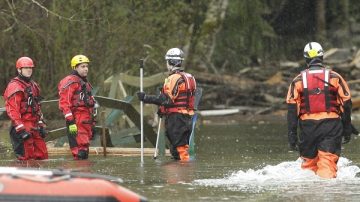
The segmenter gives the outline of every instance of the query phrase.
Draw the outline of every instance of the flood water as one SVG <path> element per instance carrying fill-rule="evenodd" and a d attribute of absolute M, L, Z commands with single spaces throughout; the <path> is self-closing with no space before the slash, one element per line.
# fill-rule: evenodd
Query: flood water
<path fill-rule="evenodd" d="M 196 160 L 188 163 L 174 162 L 169 157 L 159 160 L 154 160 L 150 157 L 145 157 L 143 166 L 140 165 L 140 157 L 125 157 L 109 156 L 105 158 L 101 156 L 90 156 L 90 160 L 82 161 L 73 161 L 70 155 L 64 156 L 52 156 L 46 161 L 32 161 L 19 163 L 13 160 L 11 156 L 2 155 L 0 166 L 16 166 L 48 168 L 60 168 L 73 169 L 121 177 L 124 181 L 122 185 L 146 197 L 151 201 L 283 201 L 358 201 L 360 196 L 360 173 L 360 155 L 359 140 L 353 138 L 350 144 L 346 145 L 343 150 L 343 155 L 339 162 L 338 178 L 329 180 L 320 179 L 311 172 L 300 169 L 300 161 L 297 153 L 289 152 L 287 145 L 286 127 L 285 123 L 263 122 L 244 122 L 233 125 L 202 125 L 196 133 Z"/>

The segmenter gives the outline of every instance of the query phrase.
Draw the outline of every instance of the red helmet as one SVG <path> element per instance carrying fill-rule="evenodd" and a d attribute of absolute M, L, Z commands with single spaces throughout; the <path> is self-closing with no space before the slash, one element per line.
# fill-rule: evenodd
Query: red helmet
<path fill-rule="evenodd" d="M 34 64 L 32 59 L 28 57 L 23 57 L 19 58 L 16 62 L 16 68 L 19 69 L 25 67 L 30 67 L 34 68 Z"/>

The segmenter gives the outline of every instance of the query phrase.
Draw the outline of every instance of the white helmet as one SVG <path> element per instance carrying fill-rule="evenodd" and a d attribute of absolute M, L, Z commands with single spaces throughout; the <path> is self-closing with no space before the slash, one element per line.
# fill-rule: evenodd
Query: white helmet
<path fill-rule="evenodd" d="M 309 42 L 304 48 L 304 57 L 310 59 L 323 56 L 324 54 L 323 48 L 322 47 L 319 43 L 315 42 Z"/>
<path fill-rule="evenodd" d="M 184 54 L 182 50 L 178 48 L 172 48 L 168 50 L 165 56 L 165 60 L 184 60 Z"/>

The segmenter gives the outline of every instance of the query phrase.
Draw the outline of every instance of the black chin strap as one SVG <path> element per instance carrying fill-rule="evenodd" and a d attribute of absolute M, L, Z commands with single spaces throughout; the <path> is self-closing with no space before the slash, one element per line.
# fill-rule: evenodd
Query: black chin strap
<path fill-rule="evenodd" d="M 83 77 L 79 75 L 79 73 L 75 70 L 73 70 L 71 74 L 75 75 L 79 77 L 85 82 L 87 82 L 87 77 Z"/>
<path fill-rule="evenodd" d="M 313 59 L 308 58 L 307 57 L 306 62 L 309 67 L 314 66 L 322 66 L 323 59 L 321 58 L 323 57 L 318 57 L 314 58 L 311 58 Z"/>
<path fill-rule="evenodd" d="M 22 80 L 26 82 L 30 82 L 31 81 L 31 77 L 32 76 L 28 77 L 23 76 L 21 72 L 19 74 L 18 72 L 18 77 Z"/>

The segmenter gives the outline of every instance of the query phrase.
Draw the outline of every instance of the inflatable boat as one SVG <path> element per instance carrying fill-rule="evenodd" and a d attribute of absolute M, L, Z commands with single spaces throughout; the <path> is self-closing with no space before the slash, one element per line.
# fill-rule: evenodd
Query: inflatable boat
<path fill-rule="evenodd" d="M 15 201 L 58 202 L 63 201 L 70 202 L 111 202 L 119 201 L 124 202 L 145 202 L 147 199 L 117 184 L 122 181 L 121 179 L 109 176 L 87 173 L 59 170 L 39 170 L 11 167 L 0 167 L 0 201 Z"/>

